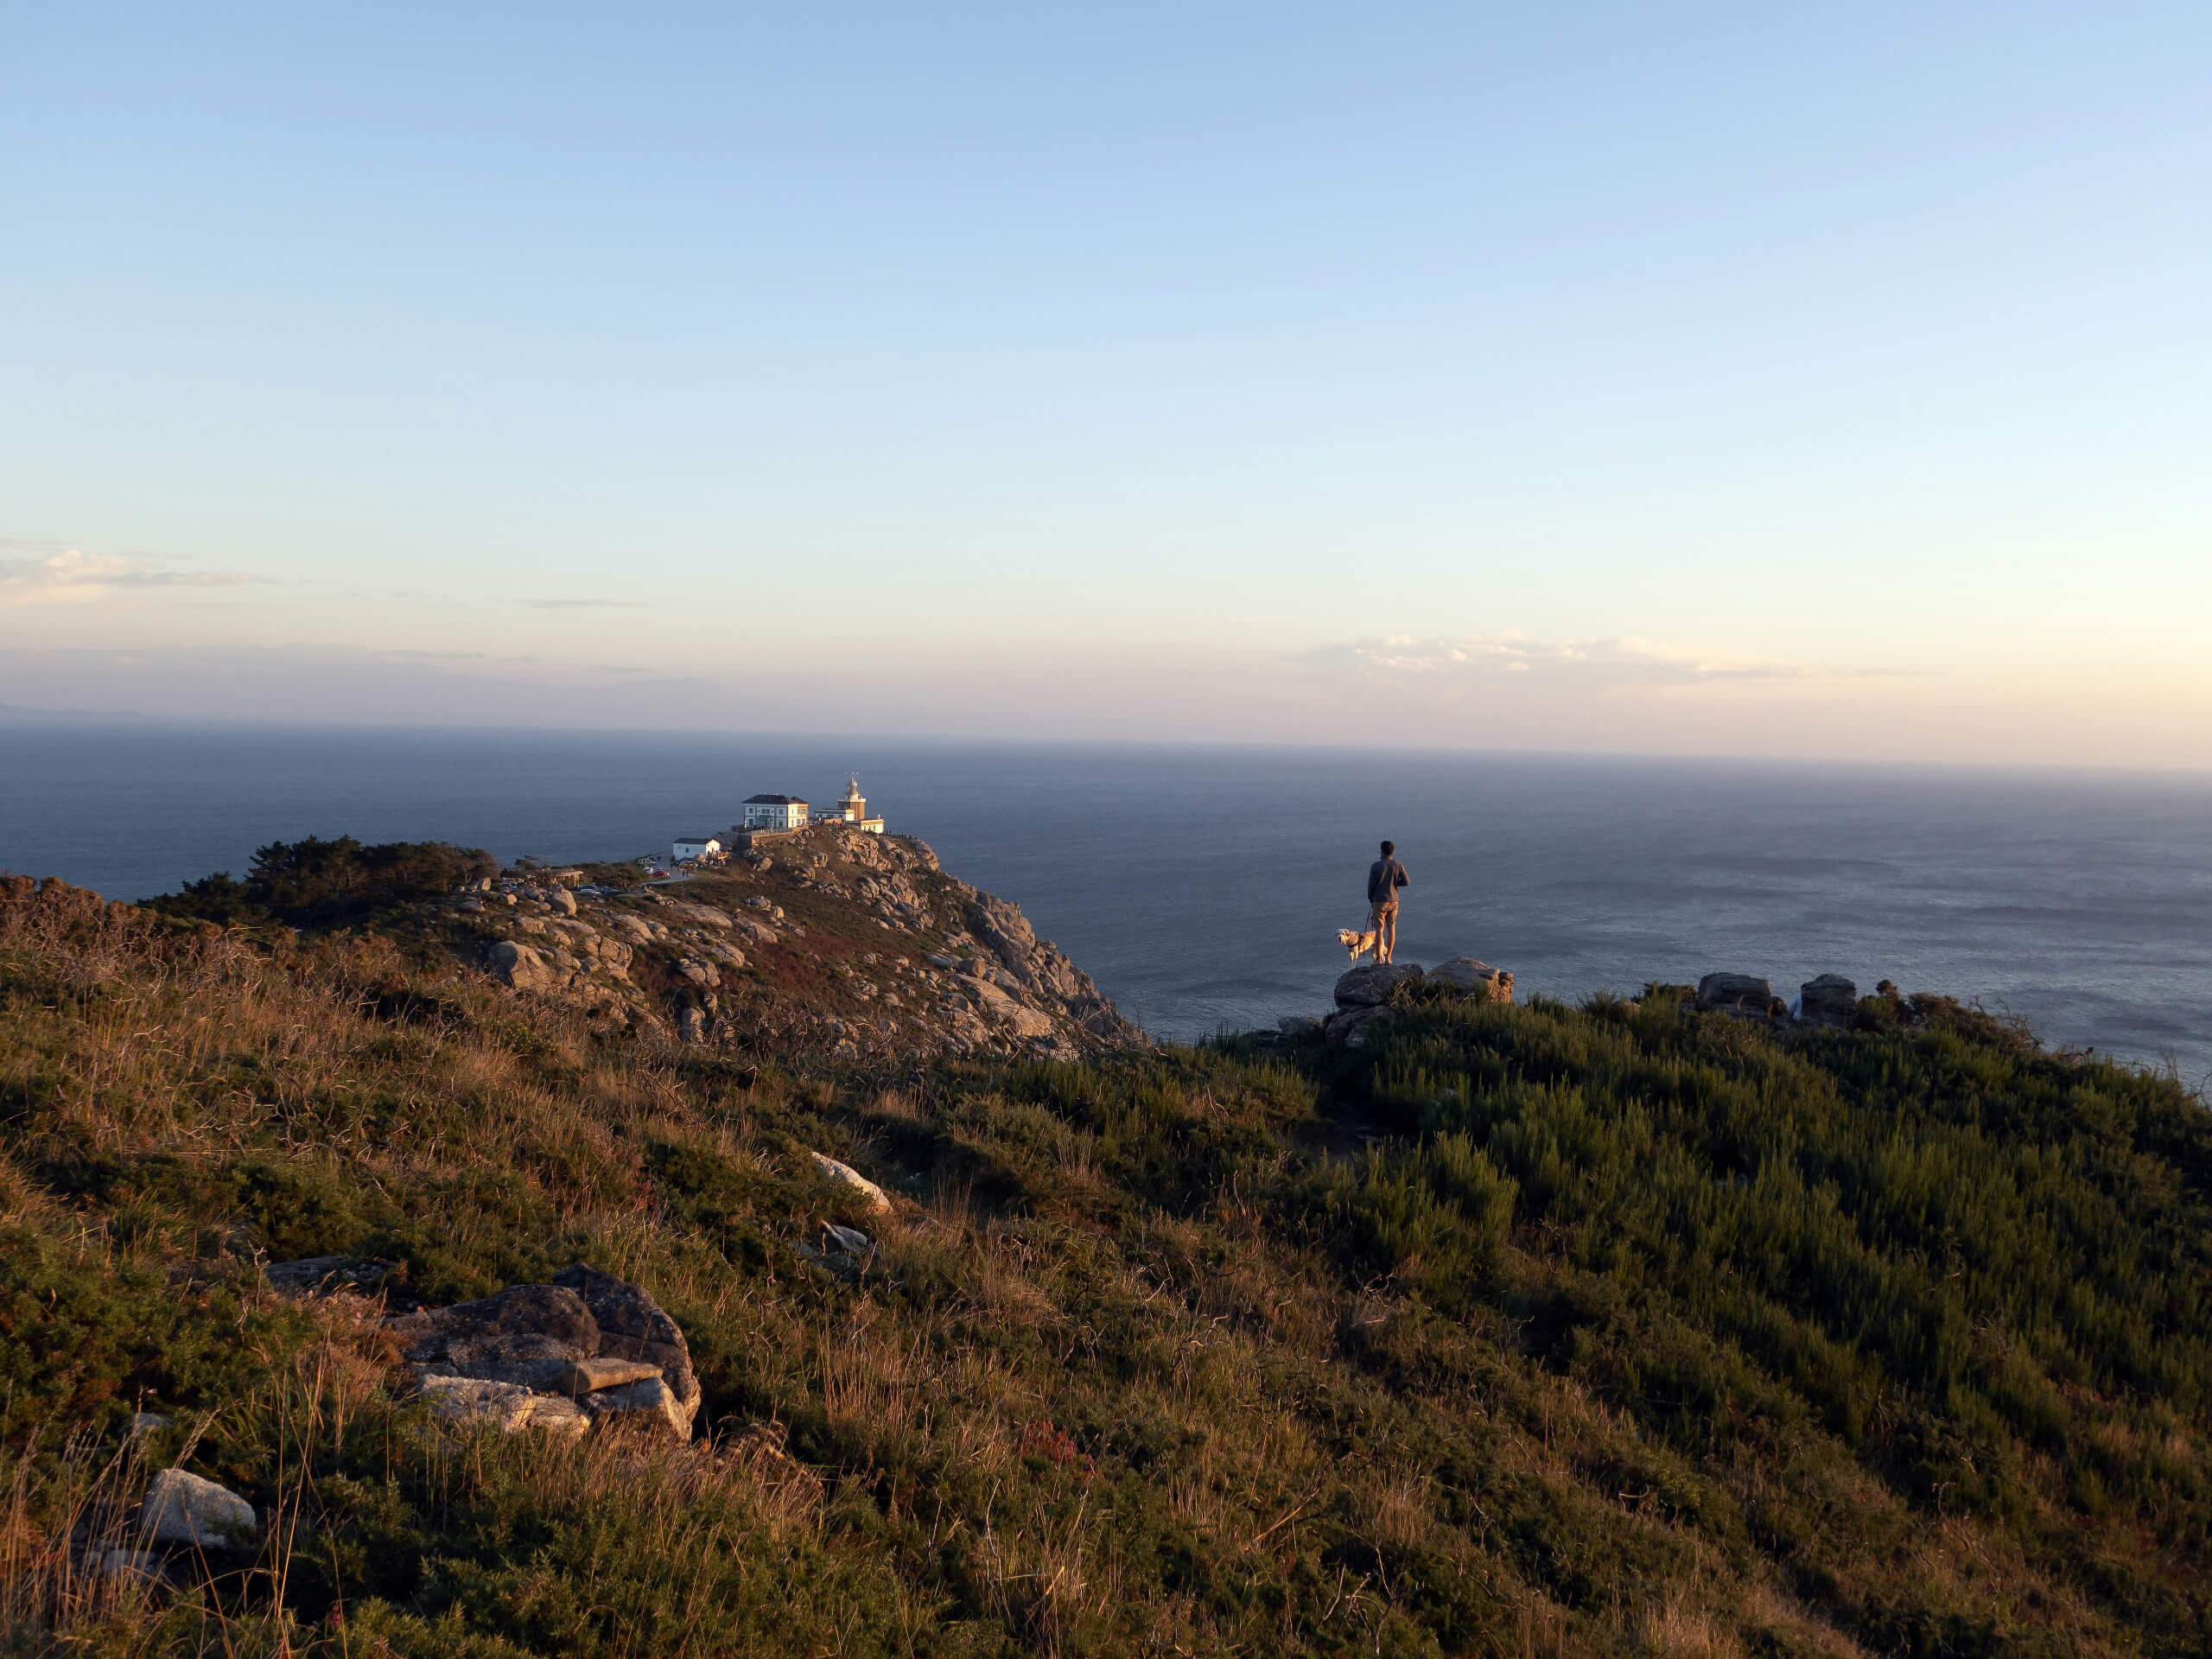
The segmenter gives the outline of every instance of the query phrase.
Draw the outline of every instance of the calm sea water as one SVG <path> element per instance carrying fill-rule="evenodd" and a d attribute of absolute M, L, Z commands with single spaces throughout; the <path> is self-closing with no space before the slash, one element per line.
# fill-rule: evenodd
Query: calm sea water
<path fill-rule="evenodd" d="M 1730 969 L 1770 976 L 1784 994 L 1824 970 L 1958 995 L 2025 1015 L 2043 1037 L 2179 1069 L 2200 1084 L 2212 1066 L 2212 779 L 1248 748 L 931 745 L 868 740 L 53 723 L 0 721 L 0 868 L 60 875 L 121 899 L 146 896 L 219 868 L 242 873 L 256 845 L 312 834 L 442 840 L 563 860 L 664 850 L 674 834 L 726 828 L 746 794 L 771 790 L 832 800 L 855 768 L 874 809 L 934 846 L 952 872 L 1016 901 L 1129 1012 L 1157 1033 L 1192 1036 L 1322 1008 L 1344 961 L 1332 935 L 1363 917 L 1363 874 L 1380 836 L 1394 837 L 1414 880 L 1402 909 L 1400 959 L 1430 963 L 1462 952 L 1515 970 L 1522 989 L 1571 996 Z"/>

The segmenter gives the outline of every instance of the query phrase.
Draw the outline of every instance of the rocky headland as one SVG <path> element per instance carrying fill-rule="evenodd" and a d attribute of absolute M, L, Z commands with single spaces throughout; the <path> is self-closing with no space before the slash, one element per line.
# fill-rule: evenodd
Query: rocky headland
<path fill-rule="evenodd" d="M 823 823 L 774 843 L 774 850 L 680 882 L 645 884 L 623 866 L 595 866 L 596 883 L 532 871 L 480 879 L 474 889 L 416 906 L 414 924 L 518 992 L 560 999 L 605 1027 L 673 1032 L 687 1043 L 817 1052 L 852 1060 L 1029 1052 L 1065 1060 L 1143 1039 L 1052 941 L 1039 941 L 1019 906 L 947 874 L 925 842 Z"/>

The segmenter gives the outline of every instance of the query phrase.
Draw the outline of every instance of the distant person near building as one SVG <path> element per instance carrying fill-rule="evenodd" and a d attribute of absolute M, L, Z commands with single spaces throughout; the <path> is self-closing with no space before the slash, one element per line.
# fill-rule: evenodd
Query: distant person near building
<path fill-rule="evenodd" d="M 1378 963 L 1389 963 L 1393 960 L 1397 922 L 1399 890 L 1410 886 L 1410 878 L 1402 864 L 1395 858 L 1395 844 L 1387 839 L 1380 843 L 1381 857 L 1371 866 L 1368 880 L 1368 898 L 1370 906 L 1370 927 L 1376 934 L 1376 958 Z"/>

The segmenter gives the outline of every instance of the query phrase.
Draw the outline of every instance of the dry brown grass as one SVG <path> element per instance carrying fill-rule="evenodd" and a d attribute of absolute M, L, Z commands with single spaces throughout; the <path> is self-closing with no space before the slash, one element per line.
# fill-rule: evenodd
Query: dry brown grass
<path fill-rule="evenodd" d="M 926 1351 L 928 1332 L 901 1330 L 882 1318 L 874 1303 L 861 1303 L 842 1332 L 822 1335 L 819 1350 L 821 1400 L 829 1424 L 864 1452 L 868 1462 L 885 1462 L 909 1437 L 925 1431 L 927 1418 L 923 1383 L 935 1368 Z"/>
<path fill-rule="evenodd" d="M 64 1442 L 58 1457 L 44 1465 L 24 1456 L 0 1459 L 7 1483 L 4 1514 L 0 1514 L 0 1646 L 66 1640 L 69 1632 L 103 1627 L 131 1628 L 142 1623 L 157 1600 L 156 1585 L 121 1563 L 136 1559 L 137 1503 L 152 1473 L 138 1440 L 127 1440 L 118 1450 L 81 1431 Z"/>
<path fill-rule="evenodd" d="M 1635 1623 L 1636 1633 L 1646 1651 L 1674 1659 L 1738 1659 L 1745 1650 L 1732 1622 L 1696 1604 L 1684 1587 L 1674 1586 L 1661 1599 L 1644 1605 Z"/>

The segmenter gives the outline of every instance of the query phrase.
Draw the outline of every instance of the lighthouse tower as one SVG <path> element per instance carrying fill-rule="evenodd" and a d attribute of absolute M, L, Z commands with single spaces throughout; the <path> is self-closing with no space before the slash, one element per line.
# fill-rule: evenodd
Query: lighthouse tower
<path fill-rule="evenodd" d="M 867 803 L 858 784 L 856 772 L 849 775 L 848 787 L 840 802 L 840 815 L 846 822 L 856 824 L 863 823 L 868 819 Z"/>

